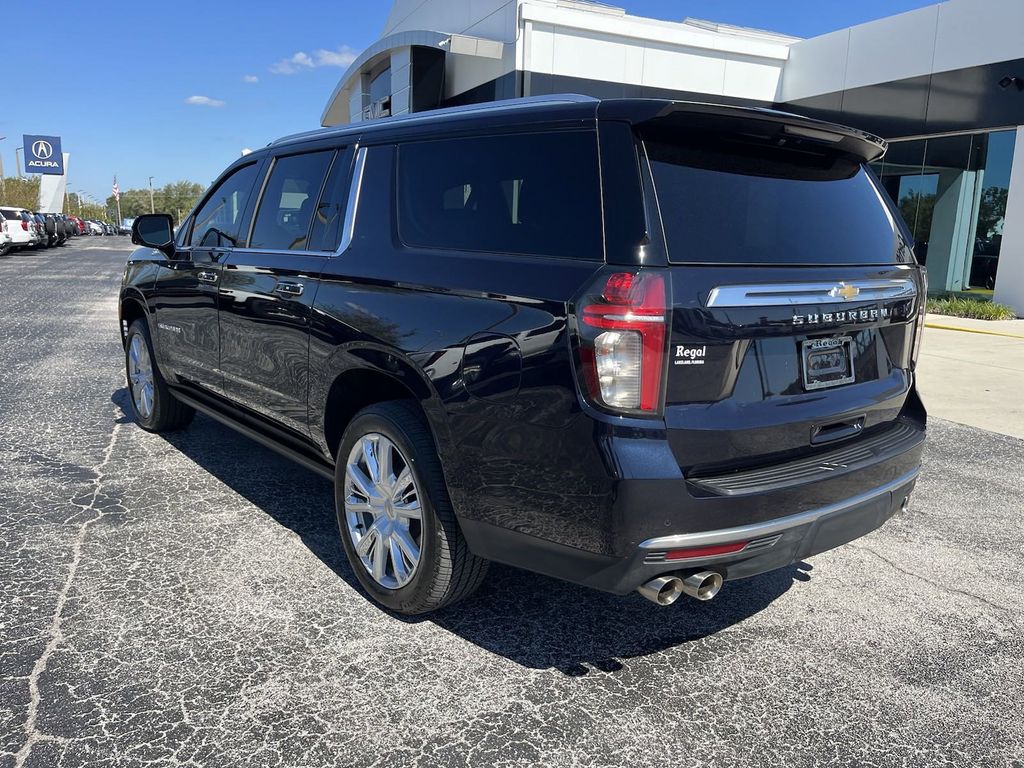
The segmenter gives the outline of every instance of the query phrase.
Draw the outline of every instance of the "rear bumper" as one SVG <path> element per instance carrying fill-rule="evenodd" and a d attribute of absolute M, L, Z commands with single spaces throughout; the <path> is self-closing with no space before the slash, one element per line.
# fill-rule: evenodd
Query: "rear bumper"
<path fill-rule="evenodd" d="M 729 580 L 758 575 L 847 543 L 880 527 L 905 506 L 916 483 L 925 443 L 925 418 L 897 420 L 887 430 L 807 458 L 716 477 L 684 477 L 666 441 L 609 435 L 605 445 L 616 471 L 608 493 L 609 505 L 601 514 L 565 510 L 559 518 L 585 524 L 589 544 L 578 547 L 533 535 L 534 531 L 512 530 L 489 522 L 459 518 L 470 549 L 482 557 L 606 591 L 624 595 L 655 576 L 697 569 L 713 569 Z M 723 554 L 700 553 L 686 557 L 682 550 L 740 543 L 744 548 Z"/>
<path fill-rule="evenodd" d="M 772 520 L 731 528 L 651 538 L 641 543 L 644 564 L 682 569 L 703 568 L 722 570 L 727 580 L 757 575 L 839 546 L 874 531 L 907 506 L 918 476 L 917 468 L 891 482 L 848 499 L 804 512 Z M 734 542 L 747 542 L 745 548 L 737 553 L 666 561 L 668 552 L 727 544 Z"/>
<path fill-rule="evenodd" d="M 462 526 L 471 549 L 481 556 L 608 592 L 626 594 L 656 576 L 684 571 L 716 570 L 727 580 L 751 577 L 777 569 L 852 541 L 880 527 L 907 505 L 920 470 L 916 467 L 889 482 L 846 499 L 787 516 L 745 525 L 686 533 L 673 533 L 646 539 L 624 557 L 612 557 L 584 551 L 478 521 L 464 520 Z M 699 547 L 747 541 L 747 547 L 739 552 L 667 562 L 666 554 L 675 549 Z"/>

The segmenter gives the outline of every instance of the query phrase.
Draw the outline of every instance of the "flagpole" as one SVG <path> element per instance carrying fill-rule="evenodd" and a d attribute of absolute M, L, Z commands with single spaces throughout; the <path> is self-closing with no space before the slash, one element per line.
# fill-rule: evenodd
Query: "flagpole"
<path fill-rule="evenodd" d="M 118 217 L 117 226 L 119 230 L 122 227 L 123 221 L 121 210 L 120 201 L 120 192 L 117 183 L 116 174 L 114 180 L 115 197 L 117 206 L 117 211 Z"/>

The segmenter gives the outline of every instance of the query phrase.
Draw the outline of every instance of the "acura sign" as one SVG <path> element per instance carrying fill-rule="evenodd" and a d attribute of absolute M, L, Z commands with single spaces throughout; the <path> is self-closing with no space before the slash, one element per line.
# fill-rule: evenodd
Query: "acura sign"
<path fill-rule="evenodd" d="M 56 175 L 64 175 L 63 157 L 60 137 L 52 136 L 24 135 L 24 149 L 26 164 L 26 172 Z"/>

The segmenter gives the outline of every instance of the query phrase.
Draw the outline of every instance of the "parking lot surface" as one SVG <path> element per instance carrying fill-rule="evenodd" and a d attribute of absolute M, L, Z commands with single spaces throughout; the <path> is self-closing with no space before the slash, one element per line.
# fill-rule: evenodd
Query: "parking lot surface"
<path fill-rule="evenodd" d="M 165 437 L 143 433 L 128 418 L 116 313 L 117 286 L 129 246 L 121 238 L 80 239 L 67 248 L 0 258 L 0 594 L 0 766 L 619 766 L 1024 765 L 1024 557 L 1024 441 L 933 419 L 922 479 L 909 511 L 860 541 L 785 570 L 726 586 L 715 601 L 660 608 L 636 595 L 620 598 L 497 566 L 474 598 L 435 616 L 408 621 L 381 611 L 361 595 L 336 538 L 330 484 L 202 416 L 185 432 Z"/>

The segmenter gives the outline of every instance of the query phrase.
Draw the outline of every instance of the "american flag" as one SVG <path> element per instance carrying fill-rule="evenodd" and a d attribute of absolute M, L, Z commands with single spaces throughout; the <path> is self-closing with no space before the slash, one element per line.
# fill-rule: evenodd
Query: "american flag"
<path fill-rule="evenodd" d="M 119 201 L 121 196 L 120 190 L 117 182 L 116 175 L 113 181 L 112 192 L 115 199 Z"/>

